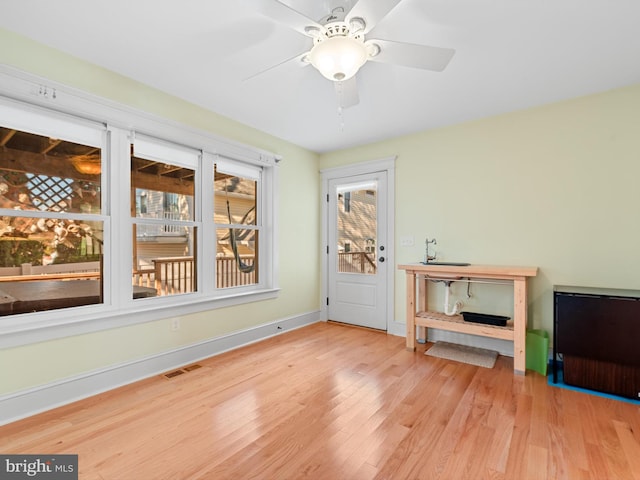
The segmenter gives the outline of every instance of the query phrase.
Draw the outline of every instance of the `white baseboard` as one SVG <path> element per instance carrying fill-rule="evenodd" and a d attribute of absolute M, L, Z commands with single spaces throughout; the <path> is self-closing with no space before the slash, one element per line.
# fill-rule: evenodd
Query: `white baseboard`
<path fill-rule="evenodd" d="M 395 336 L 406 337 L 406 325 L 407 324 L 394 321 L 390 323 L 389 323 L 387 327 L 387 333 Z"/>
<path fill-rule="evenodd" d="M 29 389 L 0 396 L 0 426 L 27 417 L 125 385 L 184 366 L 197 361 L 298 328 L 320 321 L 320 311 L 315 311 L 291 317 L 172 350 L 121 364 L 114 365 Z"/>

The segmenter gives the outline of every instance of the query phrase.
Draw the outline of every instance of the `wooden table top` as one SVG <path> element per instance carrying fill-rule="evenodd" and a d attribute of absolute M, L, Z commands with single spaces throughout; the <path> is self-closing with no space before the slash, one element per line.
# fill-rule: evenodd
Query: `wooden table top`
<path fill-rule="evenodd" d="M 420 274 L 426 274 L 435 275 L 440 274 L 453 275 L 465 277 L 511 279 L 519 277 L 535 277 L 538 271 L 538 267 L 520 266 L 496 265 L 475 265 L 473 264 L 465 266 L 455 265 L 444 265 L 415 263 L 398 265 L 399 269 Z"/>

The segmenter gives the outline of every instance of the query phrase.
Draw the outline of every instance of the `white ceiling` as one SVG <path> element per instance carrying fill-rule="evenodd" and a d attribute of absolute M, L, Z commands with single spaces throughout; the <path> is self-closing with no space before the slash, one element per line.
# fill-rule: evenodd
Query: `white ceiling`
<path fill-rule="evenodd" d="M 311 39 L 256 12 L 243 0 L 111 0 L 98 2 L 83 0 L 2 0 L 0 26 L 129 77 L 313 151 L 325 152 L 570 98 L 640 82 L 640 0 L 403 0 L 366 37 L 453 48 L 457 51 L 446 70 L 439 73 L 368 61 L 357 75 L 360 103 L 339 115 L 333 85 L 310 66 L 279 66 L 248 80 L 253 75 L 311 48 Z M 321 19 L 338 0 L 286 0 L 281 1 L 313 19 Z"/>

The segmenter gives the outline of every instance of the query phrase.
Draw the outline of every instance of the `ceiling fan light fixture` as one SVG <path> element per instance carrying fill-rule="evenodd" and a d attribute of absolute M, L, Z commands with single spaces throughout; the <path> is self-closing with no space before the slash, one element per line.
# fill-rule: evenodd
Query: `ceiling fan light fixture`
<path fill-rule="evenodd" d="M 74 168 L 80 173 L 90 175 L 99 175 L 101 172 L 101 160 L 99 156 L 89 155 L 79 155 L 71 159 Z"/>
<path fill-rule="evenodd" d="M 367 49 L 362 41 L 353 37 L 340 35 L 328 38 L 316 44 L 309 53 L 309 59 L 312 65 L 326 78 L 333 81 L 342 81 L 347 80 L 355 75 L 362 65 L 367 61 L 368 55 Z"/>

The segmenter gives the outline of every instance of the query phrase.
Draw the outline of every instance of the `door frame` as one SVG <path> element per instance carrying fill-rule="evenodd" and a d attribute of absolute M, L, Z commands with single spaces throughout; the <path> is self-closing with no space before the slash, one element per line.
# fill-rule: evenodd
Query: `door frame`
<path fill-rule="evenodd" d="M 338 167 L 333 167 L 320 170 L 322 185 L 322 209 L 321 213 L 322 221 L 322 249 L 321 254 L 323 258 L 321 265 L 322 274 L 321 309 L 320 320 L 328 321 L 328 314 L 327 301 L 329 288 L 328 281 L 329 257 L 328 253 L 329 243 L 329 212 L 328 208 L 329 190 L 329 181 L 357 175 L 386 172 L 387 180 L 386 209 L 387 223 L 386 234 L 387 238 L 385 258 L 388 263 L 386 278 L 387 289 L 386 296 L 386 331 L 389 332 L 390 326 L 394 323 L 395 301 L 394 287 L 395 269 L 395 237 L 394 233 L 395 217 L 395 165 L 396 155 L 377 160 L 361 162 Z"/>

